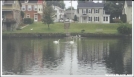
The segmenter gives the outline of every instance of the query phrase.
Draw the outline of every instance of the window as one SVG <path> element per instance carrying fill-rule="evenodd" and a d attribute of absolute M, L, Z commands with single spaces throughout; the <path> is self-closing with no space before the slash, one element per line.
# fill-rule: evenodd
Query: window
<path fill-rule="evenodd" d="M 91 13 L 91 9 L 89 9 L 88 12 Z"/>
<path fill-rule="evenodd" d="M 95 9 L 95 13 L 99 13 L 99 9 Z"/>
<path fill-rule="evenodd" d="M 25 5 L 22 5 L 22 9 L 21 7 L 22 11 L 23 11 L 27 10 L 26 9 Z"/>
<path fill-rule="evenodd" d="M 25 8 L 22 8 L 22 11 L 25 11 Z"/>
<path fill-rule="evenodd" d="M 26 18 L 30 18 L 30 15 L 28 14 L 26 14 Z"/>
<path fill-rule="evenodd" d="M 94 21 L 99 21 L 99 17 L 94 17 Z"/>
<path fill-rule="evenodd" d="M 31 5 L 28 5 L 28 11 L 31 11 L 32 9 Z"/>
<path fill-rule="evenodd" d="M 91 13 L 94 13 L 92 11 L 95 9 L 91 9 Z"/>
<path fill-rule="evenodd" d="M 108 21 L 108 17 L 103 17 L 103 21 Z"/>
<path fill-rule="evenodd" d="M 37 6 L 35 4 L 34 9 L 34 11 L 37 11 Z"/>
<path fill-rule="evenodd" d="M 89 21 L 91 21 L 91 18 L 89 16 Z"/>
<path fill-rule="evenodd" d="M 86 9 L 82 9 L 82 13 L 85 14 L 86 14 Z"/>
<path fill-rule="evenodd" d="M 108 21 L 108 17 L 106 17 L 106 21 Z"/>
<path fill-rule="evenodd" d="M 103 17 L 103 21 L 105 21 L 105 17 Z"/>
<path fill-rule="evenodd" d="M 92 21 L 92 17 L 89 17 L 89 21 Z"/>
<path fill-rule="evenodd" d="M 95 20 L 97 21 L 97 17 L 95 17 L 96 19 Z"/>

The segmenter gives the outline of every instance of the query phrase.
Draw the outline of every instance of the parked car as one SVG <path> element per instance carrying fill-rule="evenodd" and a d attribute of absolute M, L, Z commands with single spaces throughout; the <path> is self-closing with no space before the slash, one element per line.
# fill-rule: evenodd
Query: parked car
<path fill-rule="evenodd" d="M 64 22 L 65 21 L 61 19 L 60 22 Z"/>

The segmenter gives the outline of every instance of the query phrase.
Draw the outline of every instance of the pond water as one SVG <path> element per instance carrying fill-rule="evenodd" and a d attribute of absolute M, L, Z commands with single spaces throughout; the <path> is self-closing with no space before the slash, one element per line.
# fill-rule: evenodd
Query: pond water
<path fill-rule="evenodd" d="M 74 44 L 71 44 L 68 42 L 73 40 L 69 38 L 19 38 L 3 38 L 2 43 L 2 74 L 5 75 L 95 75 L 116 74 L 132 74 L 132 39 L 130 38 L 75 38 L 74 40 Z M 55 40 L 57 40 L 60 39 L 59 44 L 56 44 L 52 42 Z"/>

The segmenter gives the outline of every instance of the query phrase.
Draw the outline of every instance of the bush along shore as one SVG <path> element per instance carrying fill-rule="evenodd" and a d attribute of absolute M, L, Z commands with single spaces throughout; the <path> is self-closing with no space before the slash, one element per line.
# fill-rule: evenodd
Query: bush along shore
<path fill-rule="evenodd" d="M 58 37 L 62 38 L 60 37 L 67 37 L 66 33 L 4 33 L 3 32 L 2 37 L 7 37 L 8 38 L 12 37 L 23 38 L 32 38 L 36 37 L 37 38 L 41 38 L 54 37 L 58 38 Z M 70 33 L 71 36 L 81 35 L 81 37 L 108 37 L 112 38 L 117 37 L 132 37 L 132 35 L 118 34 L 111 34 L 97 33 Z"/>

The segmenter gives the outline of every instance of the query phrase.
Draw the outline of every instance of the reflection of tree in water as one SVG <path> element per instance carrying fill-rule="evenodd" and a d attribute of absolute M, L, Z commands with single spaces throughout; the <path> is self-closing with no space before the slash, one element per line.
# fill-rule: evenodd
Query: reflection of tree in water
<path fill-rule="evenodd" d="M 61 61 L 61 55 L 60 54 L 62 53 L 59 52 L 60 53 L 58 57 L 58 52 L 55 51 L 58 49 L 55 50 L 54 46 L 53 41 L 52 39 L 47 39 L 45 43 L 44 41 L 45 44 L 44 49 L 43 59 L 44 57 L 44 64 L 45 64 L 47 68 L 56 68 L 59 64 L 60 63 L 59 60 Z M 56 47 L 58 47 L 57 45 Z M 59 48 L 59 50 L 60 50 L 60 49 Z"/>
<path fill-rule="evenodd" d="M 105 57 L 107 69 L 108 68 L 112 69 L 112 72 L 116 74 L 122 74 L 126 73 L 127 74 L 131 74 L 132 72 L 132 68 L 129 67 L 132 67 L 131 64 L 131 62 L 126 63 L 129 64 L 130 64 L 128 67 L 125 68 L 128 70 L 125 70 L 124 63 L 123 64 L 124 53 L 127 52 L 126 49 L 130 43 L 132 41 L 129 39 L 118 39 L 120 40 L 116 43 L 114 43 L 110 44 L 110 48 L 109 55 L 106 59 Z M 132 55 L 127 55 L 130 56 Z"/>
<path fill-rule="evenodd" d="M 3 48 L 3 53 L 4 51 L 3 56 L 3 64 L 5 68 L 4 69 L 5 71 L 14 73 L 15 74 L 19 74 L 23 72 L 25 68 L 24 63 L 25 65 L 24 59 L 25 57 L 24 56 L 25 52 L 29 52 L 29 46 L 28 48 L 24 46 L 26 45 L 29 45 L 29 41 L 27 40 L 18 39 L 12 38 L 14 39 L 6 39 L 6 41 L 3 41 L 3 44 L 5 44 Z"/>
<path fill-rule="evenodd" d="M 130 48 L 131 44 L 131 39 L 118 39 L 119 41 L 114 40 L 114 39 L 110 41 L 109 39 L 108 41 L 102 40 L 88 40 L 84 39 L 86 40 L 80 40 L 82 41 L 78 42 L 78 56 L 79 64 L 91 64 L 91 67 L 93 67 L 94 63 L 99 63 L 103 64 L 102 63 L 106 64 L 107 68 L 107 72 L 112 73 L 122 74 L 126 73 L 128 74 L 132 73 L 132 65 L 131 63 L 132 57 L 124 57 L 124 55 L 127 56 L 131 56 L 131 53 L 128 54 L 128 48 L 130 53 L 133 50 L 129 50 L 132 48 Z M 129 49 L 128 47 L 129 45 Z"/>
<path fill-rule="evenodd" d="M 12 41 L 8 39 L 6 40 L 8 41 L 3 41 L 2 45 L 3 43 L 2 50 L 2 56 L 3 54 L 2 58 L 3 64 L 2 62 L 3 67 L 1 68 L 3 68 L 3 72 L 10 70 L 11 73 L 11 71 L 13 66 L 13 62 L 12 62 L 14 59 L 15 47 L 14 46 L 13 39 Z M 7 56 L 8 56 L 8 57 L 7 58 Z M 8 62 L 7 63 L 7 61 L 8 61 Z"/>

